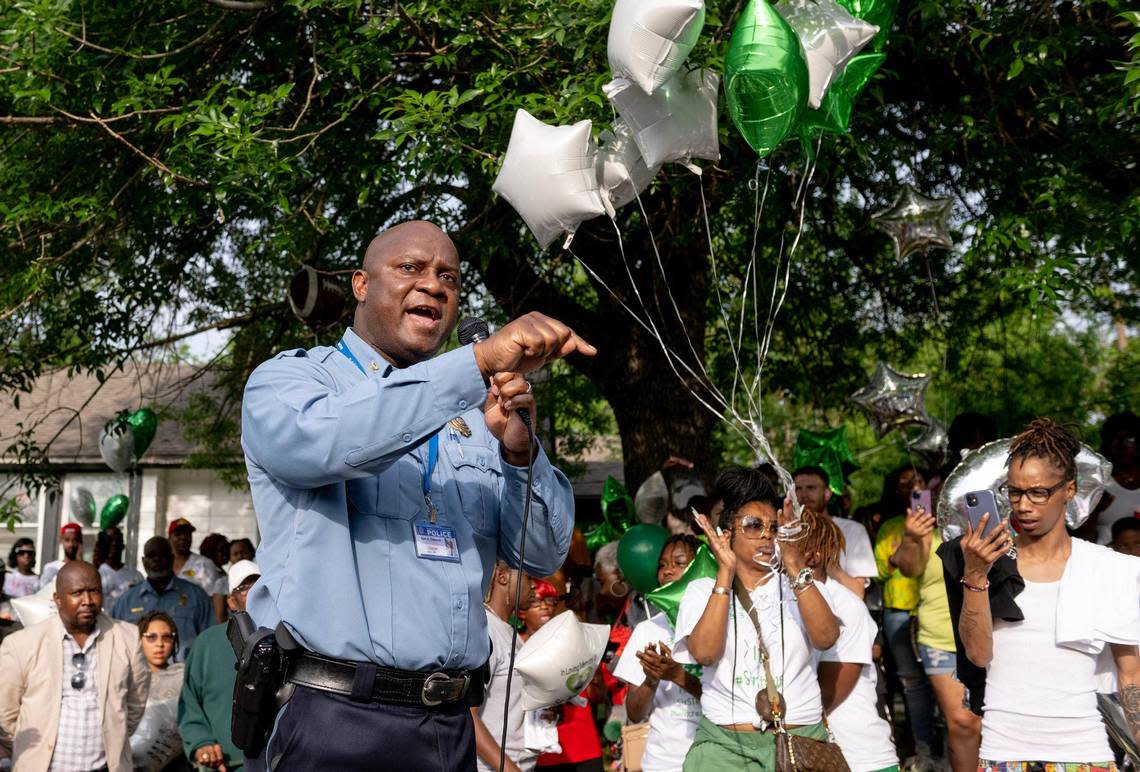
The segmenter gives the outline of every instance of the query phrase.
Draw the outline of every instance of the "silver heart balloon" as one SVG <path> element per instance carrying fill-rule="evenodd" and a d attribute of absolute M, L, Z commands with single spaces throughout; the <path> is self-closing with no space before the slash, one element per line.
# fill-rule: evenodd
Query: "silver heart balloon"
<path fill-rule="evenodd" d="M 1008 473 L 1007 461 L 1012 440 L 1007 438 L 989 443 L 969 453 L 946 479 L 937 506 L 937 520 L 943 540 L 947 541 L 965 533 L 967 522 L 965 495 L 970 492 L 989 489 L 995 494 L 1000 518 L 1008 518 L 1011 512 L 1008 497 L 1001 493 L 1000 488 L 1006 481 Z M 1065 515 L 1066 526 L 1074 530 L 1084 523 L 1099 501 L 1111 474 L 1112 464 L 1083 443 L 1076 459 L 1077 473 L 1077 493 L 1069 503 Z"/>
<path fill-rule="evenodd" d="M 103 429 L 99 441 L 99 450 L 104 461 L 113 471 L 121 473 L 127 471 L 132 463 L 134 448 L 134 440 L 133 433 L 129 425 L 124 422 L 111 420 Z"/>
<path fill-rule="evenodd" d="M 71 491 L 69 498 L 69 512 L 73 521 L 88 526 L 93 525 L 96 512 L 96 503 L 92 493 L 87 488 L 77 487 Z"/>

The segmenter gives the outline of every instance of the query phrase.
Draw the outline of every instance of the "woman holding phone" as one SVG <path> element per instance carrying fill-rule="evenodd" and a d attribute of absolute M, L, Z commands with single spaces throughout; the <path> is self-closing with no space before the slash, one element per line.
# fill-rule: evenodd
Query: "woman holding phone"
<path fill-rule="evenodd" d="M 759 471 L 733 467 L 722 472 L 715 482 L 716 495 L 724 504 L 717 528 L 702 514 L 697 520 L 718 562 L 717 577 L 692 580 L 683 595 L 678 612 L 673 657 L 680 664 L 701 664 L 701 719 L 682 768 L 688 772 L 771 772 L 775 769 L 776 739 L 770 719 L 757 711 L 766 698 L 768 668 L 784 704 L 782 721 L 790 734 L 818 741 L 828 740 L 816 672 L 820 652 L 833 646 L 839 637 L 839 624 L 793 541 L 777 541 L 778 530 L 791 503 L 782 501 L 766 477 Z M 736 583 L 748 601 L 748 609 L 736 595 Z M 765 648 L 769 655 L 766 669 L 760 655 Z"/>
<path fill-rule="evenodd" d="M 1098 664 L 1114 663 L 1124 712 L 1134 737 L 1140 741 L 1140 607 L 1136 602 L 1140 561 L 1070 536 L 1064 520 L 1066 505 L 1076 494 L 1076 458 L 1081 446 L 1071 432 L 1047 418 L 1037 418 L 1011 442 L 1005 488 L 1018 529 L 1016 565 L 1026 586 L 1014 599 L 1023 618 L 1016 621 L 994 620 L 990 610 L 988 572 L 997 558 L 1008 551 L 1011 540 L 1006 528 L 985 529 L 994 512 L 982 516 L 977 528 L 968 527 L 961 544 L 966 568 L 961 582 L 966 591 L 958 629 L 970 661 L 987 669 L 979 770 L 998 772 L 1028 769 L 1038 764 L 1049 770 L 1114 770 L 1113 757 L 1096 704 Z"/>

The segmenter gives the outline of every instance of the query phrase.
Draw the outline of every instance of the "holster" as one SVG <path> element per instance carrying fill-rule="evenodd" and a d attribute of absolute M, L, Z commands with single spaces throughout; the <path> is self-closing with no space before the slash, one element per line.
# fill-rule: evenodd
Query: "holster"
<path fill-rule="evenodd" d="M 231 615 L 227 629 L 227 636 L 236 656 L 231 733 L 233 744 L 250 756 L 259 755 L 271 731 L 278 709 L 288 698 L 285 680 L 290 660 L 299 648 L 283 624 L 278 625 L 277 631 L 266 628 L 255 628 L 251 617 L 245 611 Z"/>

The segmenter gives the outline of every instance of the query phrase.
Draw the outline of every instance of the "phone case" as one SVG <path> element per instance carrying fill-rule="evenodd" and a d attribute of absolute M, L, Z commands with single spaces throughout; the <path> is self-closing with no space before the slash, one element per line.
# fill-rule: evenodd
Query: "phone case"
<path fill-rule="evenodd" d="M 983 515 L 989 512 L 990 516 L 982 535 L 987 536 L 993 529 L 997 527 L 1000 520 L 995 496 L 991 490 L 981 490 L 967 493 L 965 499 L 967 516 L 972 528 L 976 530 Z"/>
<path fill-rule="evenodd" d="M 931 514 L 932 510 L 931 492 L 927 490 L 912 491 L 911 508 L 914 511 L 921 507 L 926 513 Z"/>

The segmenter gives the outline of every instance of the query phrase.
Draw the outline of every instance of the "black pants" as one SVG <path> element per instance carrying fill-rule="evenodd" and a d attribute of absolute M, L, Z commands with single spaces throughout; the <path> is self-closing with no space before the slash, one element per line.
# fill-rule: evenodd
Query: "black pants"
<path fill-rule="evenodd" d="M 403 772 L 476 772 L 476 757 L 472 718 L 466 701 L 431 709 L 353 702 L 346 697 L 304 687 L 297 687 L 291 699 L 279 712 L 275 728 L 259 758 L 246 758 L 246 772 L 308 772 L 315 770 L 353 771 L 396 770 Z"/>

